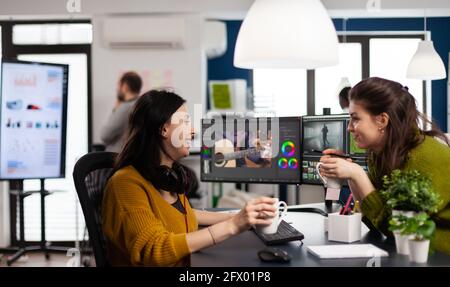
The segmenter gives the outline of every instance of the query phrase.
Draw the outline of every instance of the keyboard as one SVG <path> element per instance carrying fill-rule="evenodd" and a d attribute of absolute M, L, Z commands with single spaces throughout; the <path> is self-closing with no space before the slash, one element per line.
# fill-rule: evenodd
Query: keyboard
<path fill-rule="evenodd" d="M 267 245 L 274 245 L 287 243 L 287 242 L 299 240 L 300 241 L 304 239 L 304 235 L 288 223 L 286 221 L 282 220 L 279 225 L 277 233 L 271 234 L 265 234 L 254 229 L 253 229 L 257 236 Z"/>

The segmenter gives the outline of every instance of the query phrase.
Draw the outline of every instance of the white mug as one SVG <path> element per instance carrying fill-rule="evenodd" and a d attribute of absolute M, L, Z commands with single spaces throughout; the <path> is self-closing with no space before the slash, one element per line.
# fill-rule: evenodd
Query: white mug
<path fill-rule="evenodd" d="M 276 200 L 278 201 L 274 203 L 274 207 L 276 207 L 275 216 L 272 221 L 273 222 L 269 225 L 257 225 L 256 227 L 258 231 L 263 233 L 266 234 L 272 234 L 277 233 L 278 227 L 281 221 L 286 214 L 288 209 L 286 202 Z M 283 210 L 280 215 L 279 207 L 283 205 Z"/>
<path fill-rule="evenodd" d="M 320 172 L 319 167 L 324 163 L 320 162 L 316 165 L 316 171 L 320 178 L 324 184 L 325 187 L 330 188 L 336 189 L 340 190 L 342 188 L 343 182 L 341 179 L 335 178 L 328 178 L 321 175 Z"/>

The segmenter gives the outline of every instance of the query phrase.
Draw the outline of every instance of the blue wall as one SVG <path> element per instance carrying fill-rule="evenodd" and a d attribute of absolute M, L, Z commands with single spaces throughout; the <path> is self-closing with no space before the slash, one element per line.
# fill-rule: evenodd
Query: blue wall
<path fill-rule="evenodd" d="M 235 78 L 247 79 L 249 87 L 252 87 L 252 70 L 238 69 L 233 66 L 234 47 L 241 23 L 241 21 L 225 21 L 227 26 L 228 42 L 228 49 L 225 55 L 208 61 L 208 80 L 219 80 Z M 423 18 L 392 18 L 374 19 L 351 19 L 347 20 L 347 31 L 423 31 Z M 446 67 L 448 77 L 448 58 L 450 50 L 450 17 L 438 17 L 436 18 L 427 18 L 427 30 L 431 32 L 431 37 L 434 43 L 435 48 L 441 57 Z M 448 129 L 447 124 L 447 79 L 432 81 L 432 112 L 433 116 L 440 128 L 445 131 Z M 342 31 L 342 19 L 333 19 L 335 26 L 338 31 Z"/>
<path fill-rule="evenodd" d="M 247 80 L 247 85 L 252 88 L 253 84 L 252 70 L 244 69 L 240 69 L 233 66 L 234 50 L 237 37 L 242 21 L 225 21 L 227 28 L 227 35 L 228 47 L 226 53 L 221 57 L 209 60 L 208 61 L 208 80 L 218 80 L 239 79 L 243 79 Z M 207 97 L 207 108 L 210 109 L 209 97 Z"/>

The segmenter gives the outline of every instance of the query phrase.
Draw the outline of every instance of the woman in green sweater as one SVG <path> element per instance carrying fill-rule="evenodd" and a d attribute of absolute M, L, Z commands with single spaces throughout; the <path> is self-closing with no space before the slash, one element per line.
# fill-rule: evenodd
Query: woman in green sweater
<path fill-rule="evenodd" d="M 382 177 L 391 173 L 394 169 L 411 170 L 417 170 L 431 179 L 435 191 L 440 195 L 441 201 L 437 213 L 432 216 L 437 225 L 434 244 L 436 249 L 450 254 L 450 190 L 449 186 L 450 166 L 450 143 L 443 133 L 433 123 L 431 130 L 425 131 L 419 128 L 420 121 L 431 124 L 431 122 L 417 110 L 414 97 L 408 92 L 408 88 L 396 82 L 380 78 L 369 78 L 362 81 L 352 88 L 349 95 L 350 100 L 349 113 L 351 118 L 348 129 L 354 136 L 357 146 L 368 150 L 369 175 L 365 173 L 361 166 L 348 160 L 330 156 L 329 154 L 341 152 L 334 150 L 326 150 L 321 160 L 321 174 L 327 177 L 334 178 L 347 179 L 349 186 L 354 197 L 361 202 L 361 208 L 364 215 L 378 230 L 389 236 L 388 221 L 392 211 L 381 198 L 378 191 L 382 186 Z"/>

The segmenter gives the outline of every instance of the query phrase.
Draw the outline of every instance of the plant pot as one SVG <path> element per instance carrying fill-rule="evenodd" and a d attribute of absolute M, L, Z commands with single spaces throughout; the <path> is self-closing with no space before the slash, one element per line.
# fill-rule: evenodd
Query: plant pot
<path fill-rule="evenodd" d="M 411 239 L 410 241 L 409 239 L 409 257 L 411 262 L 420 263 L 426 263 L 428 259 L 430 240 L 415 240 Z"/>
<path fill-rule="evenodd" d="M 403 255 L 409 255 L 409 240 L 413 238 L 413 236 L 409 235 L 401 235 L 400 232 L 394 232 L 394 234 L 396 246 L 397 253 Z"/>
<path fill-rule="evenodd" d="M 406 217 L 410 218 L 418 214 L 416 213 L 418 212 L 412 211 L 397 210 L 393 209 L 395 210 L 392 210 L 392 215 L 394 216 L 398 215 L 402 215 Z"/>

